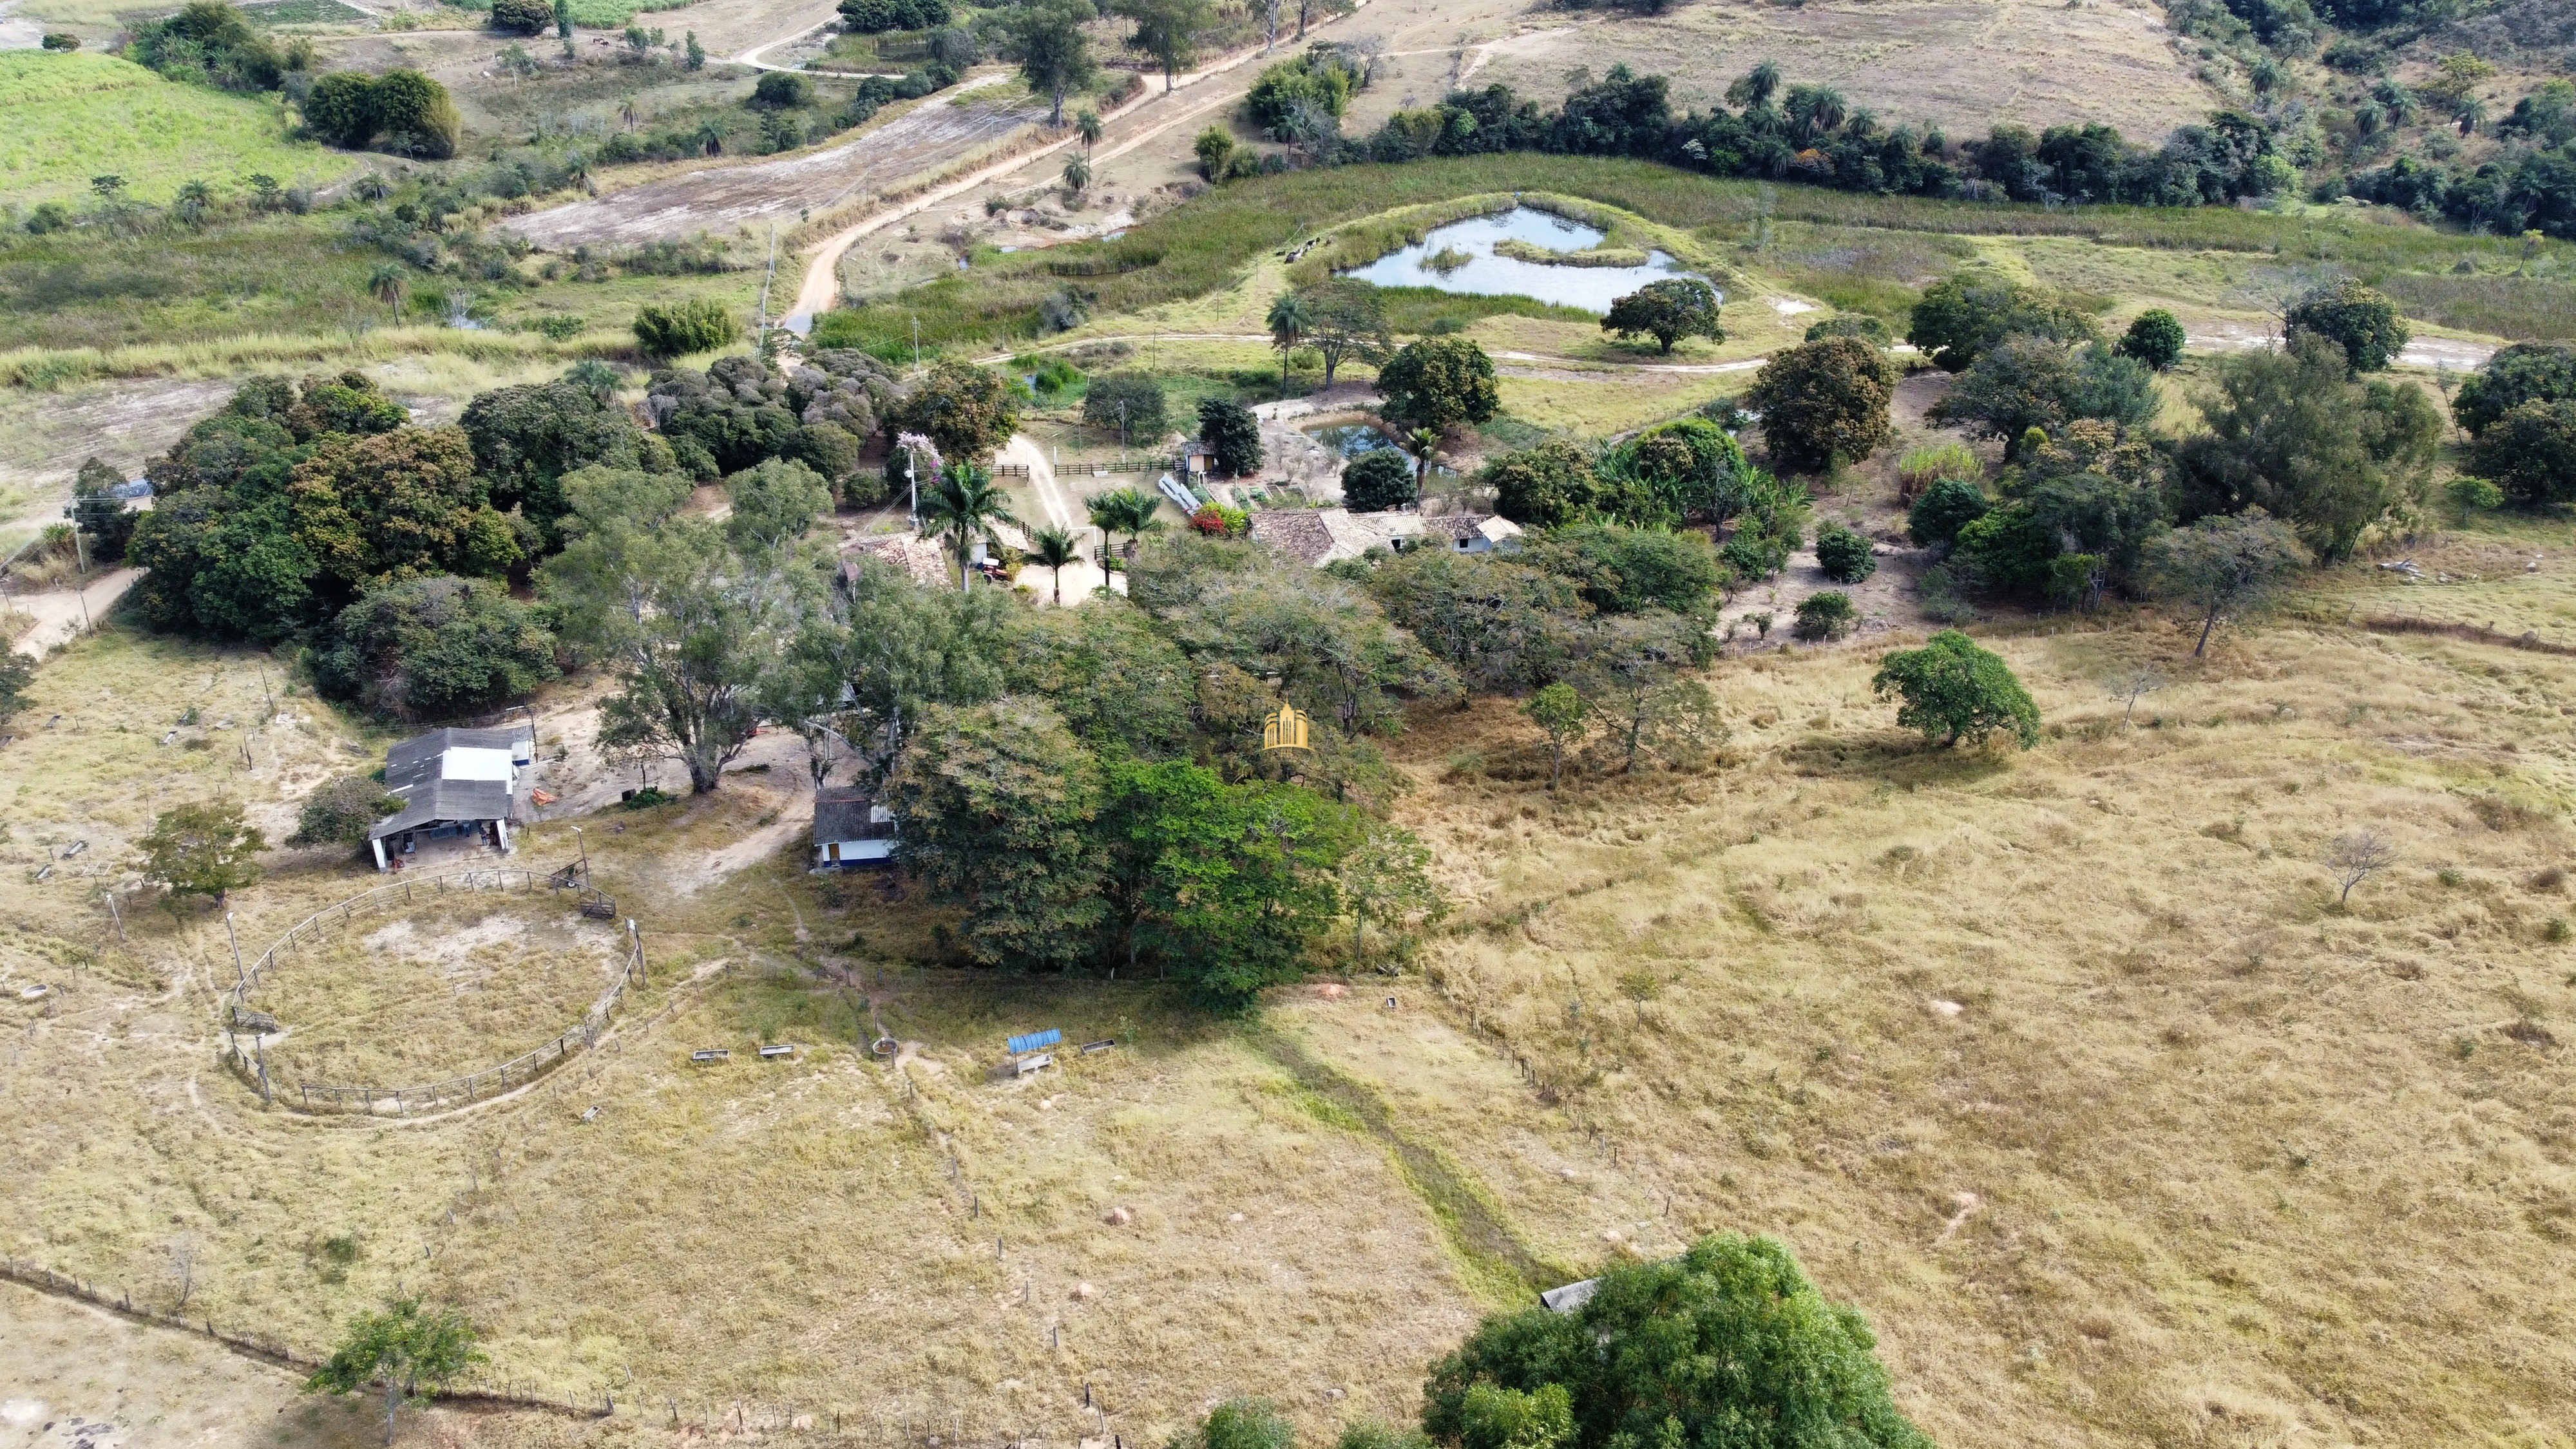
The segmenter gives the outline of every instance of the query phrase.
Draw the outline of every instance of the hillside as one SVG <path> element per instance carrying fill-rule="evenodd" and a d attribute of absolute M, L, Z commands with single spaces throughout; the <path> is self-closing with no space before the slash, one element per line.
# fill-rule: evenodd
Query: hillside
<path fill-rule="evenodd" d="M 276 103 L 166 80 L 130 62 L 99 53 L 0 52 L 0 111 L 12 118 L 0 132 L 0 198 L 21 206 L 87 197 L 94 175 L 123 175 L 134 200 L 163 203 L 185 182 L 198 179 L 236 188 L 252 173 L 270 174 L 284 186 L 325 184 L 352 169 L 351 159 L 315 144 L 287 141 Z"/>
<path fill-rule="evenodd" d="M 18 1257 L 164 1296 L 168 1241 L 201 1244 L 197 1312 L 310 1346 L 398 1279 L 467 1306 L 491 1337 L 498 1375 L 706 1413 L 738 1396 L 807 1413 L 1073 1443 L 1089 1383 L 1121 1436 L 1156 1443 L 1213 1393 L 1270 1394 L 1313 1433 L 1360 1414 L 1409 1415 L 1424 1366 L 1484 1310 L 1540 1282 L 1717 1229 L 1777 1232 L 1878 1328 L 1905 1406 L 1946 1444 L 2456 1442 L 2564 1421 L 2569 1335 L 2552 1285 L 2572 1271 L 2569 1022 L 2563 706 L 2576 682 L 2558 656 L 2355 627 L 2353 619 L 2563 610 L 2569 535 L 2555 528 L 2463 537 L 2426 563 L 2483 585 L 2400 587 L 2368 568 L 2325 579 L 2296 621 L 2222 636 L 2206 662 L 2155 615 L 1991 641 L 2034 688 L 2050 729 L 2030 755 L 1923 754 L 1867 695 L 1870 662 L 1886 641 L 1731 659 L 1712 672 L 1734 740 L 1714 772 L 1542 783 L 1533 732 L 1501 703 L 1420 719 L 1398 754 L 1416 789 L 1397 817 L 1423 831 L 1463 909 L 1404 981 L 1288 993 L 1246 1027 L 1197 1020 L 1151 985 L 922 970 L 936 917 L 867 884 L 804 876 L 785 777 L 739 774 L 719 797 L 590 825 L 602 882 L 641 908 L 657 981 L 611 1046 L 517 1101 L 405 1132 L 360 1134 L 273 1113 L 204 1061 L 200 1008 L 230 969 L 220 921 L 130 912 L 124 944 L 82 904 L 84 869 L 28 884 L 39 845 L 78 832 L 107 857 L 149 806 L 118 735 L 199 702 L 209 720 L 257 701 L 250 661 L 107 634 L 47 667 L 35 707 L 67 722 L 14 748 L 11 999 L 24 1079 L 75 1089 L 13 1098 L 0 1235 Z M 235 904 L 246 947 L 373 876 L 304 856 Z M 1002 1033 L 1046 1024 L 1117 1048 L 1026 1084 L 987 1080 Z M 346 729 L 322 713 L 232 779 L 256 803 L 288 796 Z M 2402 863 L 2338 908 L 2317 856 L 2333 833 L 2368 826 L 2397 841 Z M 2142 661 L 2171 677 L 2126 726 L 2103 681 Z M 891 1069 L 857 1049 L 873 1018 L 909 1045 Z M 575 844 L 557 825 L 531 832 L 522 859 L 546 867 Z M 799 1042 L 792 1066 L 748 1062 L 751 1043 Z M 579 700 L 539 704 L 577 745 Z M 344 1232 L 360 1244 L 344 1269 L 314 1245 Z M 689 1050 L 719 1044 L 734 1063 L 693 1068 Z"/>

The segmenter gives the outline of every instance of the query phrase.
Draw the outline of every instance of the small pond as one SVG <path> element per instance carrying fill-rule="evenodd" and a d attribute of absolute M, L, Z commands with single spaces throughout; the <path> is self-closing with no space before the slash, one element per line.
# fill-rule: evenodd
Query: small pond
<path fill-rule="evenodd" d="M 1346 274 L 1379 286 L 1429 288 L 1466 295 L 1515 295 L 1604 314 L 1616 298 L 1634 292 L 1646 283 L 1688 273 L 1674 257 L 1654 250 L 1643 267 L 1599 267 L 1547 264 L 1496 254 L 1495 245 L 1510 239 L 1556 252 L 1580 252 L 1600 245 L 1604 232 L 1528 206 L 1469 219 L 1435 228 L 1421 240 Z M 1438 270 L 1425 263 L 1445 252 L 1452 254 Z"/>

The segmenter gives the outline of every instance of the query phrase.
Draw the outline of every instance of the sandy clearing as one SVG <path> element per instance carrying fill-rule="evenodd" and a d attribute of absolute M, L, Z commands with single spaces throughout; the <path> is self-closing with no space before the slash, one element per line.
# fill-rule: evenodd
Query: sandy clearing
<path fill-rule="evenodd" d="M 121 597 L 145 572 L 137 568 L 118 568 L 96 576 L 82 590 L 60 589 L 42 593 L 12 596 L 8 601 L 13 609 L 33 616 L 37 622 L 13 645 L 18 652 L 40 659 L 55 646 L 69 641 L 96 621 L 107 617 Z"/>
<path fill-rule="evenodd" d="M 706 168 L 598 198 L 536 212 L 499 224 L 538 246 L 558 250 L 585 243 L 632 244 L 705 232 L 721 232 L 763 221 L 792 226 L 804 212 L 826 210 L 867 187 L 889 188 L 949 163 L 1040 118 L 1037 110 L 976 103 L 956 105 L 943 95 L 840 144 L 780 159 Z"/>

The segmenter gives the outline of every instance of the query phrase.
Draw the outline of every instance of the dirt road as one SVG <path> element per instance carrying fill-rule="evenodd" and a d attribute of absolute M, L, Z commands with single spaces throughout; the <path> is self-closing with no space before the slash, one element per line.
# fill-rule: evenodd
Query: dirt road
<path fill-rule="evenodd" d="M 1174 77 L 1168 90 L 1149 86 L 1140 97 L 1106 114 L 1104 141 L 1092 157 L 1095 168 L 1104 166 L 1160 135 L 1240 99 L 1250 84 L 1205 85 L 1266 54 L 1254 45 L 1200 71 Z M 800 331 L 839 302 L 838 264 L 853 243 L 897 221 L 1019 172 L 1077 142 L 1071 132 L 1058 141 L 1023 152 L 889 210 L 874 214 L 831 236 L 811 255 L 787 325 Z M 1372 0 L 1360 0 L 1360 10 L 1368 8 Z M 1312 28 L 1320 35 L 1327 27 L 1320 24 Z"/>
<path fill-rule="evenodd" d="M 774 160 L 708 168 L 593 199 L 532 213 L 498 224 L 541 247 L 559 250 L 586 243 L 633 244 L 766 223 L 793 226 L 804 212 L 829 209 L 870 188 L 888 189 L 940 168 L 1043 117 L 1042 110 L 975 103 L 955 104 L 944 94 L 832 147 Z"/>

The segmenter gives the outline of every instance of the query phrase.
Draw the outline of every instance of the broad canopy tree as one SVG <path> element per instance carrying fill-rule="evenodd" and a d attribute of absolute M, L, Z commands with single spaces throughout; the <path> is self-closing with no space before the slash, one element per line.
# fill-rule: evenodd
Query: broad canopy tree
<path fill-rule="evenodd" d="M 677 514 L 690 489 L 686 479 L 590 468 L 564 480 L 574 511 L 567 519 L 568 547 L 539 572 L 540 589 L 559 614 L 562 634 L 611 668 L 621 687 L 602 707 L 602 744 L 611 747 L 658 749 L 679 756 L 697 793 L 710 792 L 756 731 L 762 685 L 815 605 L 821 581 L 817 570 L 793 551 L 730 538 L 722 524 Z"/>
<path fill-rule="evenodd" d="M 1931 1449 L 1932 1441 L 1896 1407 L 1868 1325 L 1857 1311 L 1824 1299 L 1783 1243 L 1720 1233 L 1700 1240 L 1675 1260 L 1609 1269 L 1590 1298 L 1570 1314 L 1534 1307 L 1489 1317 L 1461 1347 L 1435 1364 L 1425 1388 L 1421 1427 L 1443 1449 L 1887 1449 Z"/>
<path fill-rule="evenodd" d="M 1647 283 L 1639 291 L 1616 298 L 1601 324 L 1603 331 L 1624 337 L 1653 336 L 1664 354 L 1670 354 L 1679 340 L 1693 335 L 1714 342 L 1722 341 L 1725 335 L 1719 321 L 1720 299 L 1712 286 L 1696 278 L 1674 278 Z"/>

